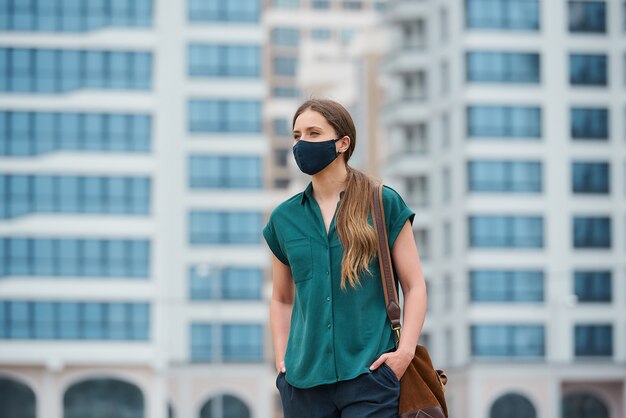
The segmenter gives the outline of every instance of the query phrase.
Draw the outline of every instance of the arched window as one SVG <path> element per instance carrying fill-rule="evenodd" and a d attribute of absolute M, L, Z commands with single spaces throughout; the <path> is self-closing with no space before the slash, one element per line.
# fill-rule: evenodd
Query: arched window
<path fill-rule="evenodd" d="M 144 403 L 143 394 L 137 386 L 120 380 L 105 378 L 99 378 L 85 381 L 75 384 L 66 391 L 64 397 L 64 418 L 144 418 Z"/>
<path fill-rule="evenodd" d="M 604 402 L 592 394 L 586 393 L 567 394 L 562 401 L 562 417 L 567 418 L 608 418 L 609 414 L 608 409 Z"/>
<path fill-rule="evenodd" d="M 203 406 L 200 412 L 200 418 L 250 418 L 250 411 L 246 404 L 237 397 L 229 395 L 221 395 L 209 399 Z"/>
<path fill-rule="evenodd" d="M 514 393 L 509 393 L 498 398 L 492 405 L 490 412 L 490 418 L 536 418 L 536 411 L 533 405 L 525 396 Z"/>
<path fill-rule="evenodd" d="M 32 418 L 36 418 L 36 400 L 34 392 L 26 385 L 9 378 L 0 378 L 0 417 L 9 417 Z"/>

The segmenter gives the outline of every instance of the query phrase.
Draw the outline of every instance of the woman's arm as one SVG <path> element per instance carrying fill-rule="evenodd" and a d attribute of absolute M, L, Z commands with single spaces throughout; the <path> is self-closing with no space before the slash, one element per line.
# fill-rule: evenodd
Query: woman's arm
<path fill-rule="evenodd" d="M 418 253 L 410 221 L 408 219 L 404 225 L 394 243 L 391 253 L 392 260 L 404 295 L 403 317 L 401 337 L 397 350 L 382 355 L 370 366 L 371 370 L 378 368 L 384 361 L 388 364 L 400 379 L 413 358 L 415 353 L 415 348 L 425 319 L 427 299 L 426 288 Z"/>
<path fill-rule="evenodd" d="M 422 329 L 426 314 L 427 300 L 426 286 L 411 225 L 407 220 L 395 242 L 391 252 L 394 265 L 401 285 L 404 298 L 402 331 L 399 345 L 397 351 L 406 355 L 409 359 L 413 358 L 417 342 Z"/>
<path fill-rule="evenodd" d="M 273 339 L 276 365 L 276 372 L 285 371 L 284 358 L 286 350 L 290 327 L 291 316 L 293 305 L 295 288 L 290 267 L 284 264 L 274 255 L 272 256 L 273 284 L 272 296 L 270 306 L 270 322 Z"/>

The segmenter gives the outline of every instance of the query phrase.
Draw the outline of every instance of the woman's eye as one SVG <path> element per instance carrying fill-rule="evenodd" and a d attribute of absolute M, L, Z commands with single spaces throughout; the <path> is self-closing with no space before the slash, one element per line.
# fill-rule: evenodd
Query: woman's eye
<path fill-rule="evenodd" d="M 311 132 L 311 135 L 318 135 L 318 133 L 316 132 Z"/>

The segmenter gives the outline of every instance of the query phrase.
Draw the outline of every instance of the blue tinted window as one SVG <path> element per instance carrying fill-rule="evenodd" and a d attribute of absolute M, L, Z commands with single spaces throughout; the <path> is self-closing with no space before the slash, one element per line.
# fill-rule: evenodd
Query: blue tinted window
<path fill-rule="evenodd" d="M 189 237 L 190 244 L 260 244 L 261 224 L 262 217 L 260 212 L 227 212 L 205 211 L 191 211 L 189 214 L 189 224 L 190 226 Z"/>
<path fill-rule="evenodd" d="M 574 271 L 574 287 L 578 302 L 611 302 L 612 298 L 612 288 L 611 271 Z"/>
<path fill-rule="evenodd" d="M 190 76 L 205 77 L 259 77 L 261 64 L 260 47 L 253 45 L 223 45 L 191 44 L 188 48 L 188 72 Z"/>
<path fill-rule="evenodd" d="M 537 107 L 482 106 L 471 106 L 467 108 L 467 133 L 470 138 L 480 137 L 485 138 L 540 138 L 542 133 L 542 126 L 541 109 Z"/>
<path fill-rule="evenodd" d="M 543 248 L 543 218 L 539 216 L 509 216 L 486 215 L 482 216 L 469 216 L 469 246 L 475 248 Z"/>
<path fill-rule="evenodd" d="M 276 46 L 298 46 L 300 39 L 300 35 L 299 28 L 295 27 L 276 27 L 271 30 L 271 36 L 272 44 Z"/>
<path fill-rule="evenodd" d="M 278 119 L 273 119 L 273 131 L 274 135 L 279 136 L 291 136 L 290 122 L 286 119 L 284 118 L 280 118 Z"/>
<path fill-rule="evenodd" d="M 6 66 L 0 68 L 0 92 L 25 93 L 63 93 L 86 88 L 130 90 L 150 90 L 152 82 L 152 56 L 150 52 L 55 49 L 0 48 L 2 56 L 7 60 Z"/>
<path fill-rule="evenodd" d="M 259 324 L 225 324 L 191 323 L 191 357 L 193 361 L 202 362 L 263 362 L 263 326 Z"/>
<path fill-rule="evenodd" d="M 0 175 L 0 183 L 4 183 L 4 193 L 0 196 L 0 200 L 6 207 L 4 219 L 17 217 L 37 212 L 48 213 L 74 213 L 123 214 L 148 214 L 150 209 L 150 179 L 144 178 L 86 177 L 62 176 L 8 175 Z"/>
<path fill-rule="evenodd" d="M 608 59 L 606 55 L 602 54 L 570 54 L 569 59 L 569 76 L 571 85 L 604 86 L 608 85 Z"/>
<path fill-rule="evenodd" d="M 584 193 L 605 194 L 609 193 L 610 176 L 609 163 L 582 162 L 572 162 L 572 191 L 575 193 Z"/>
<path fill-rule="evenodd" d="M 611 218 L 602 216 L 598 217 L 575 216 L 573 219 L 573 239 L 574 248 L 611 248 Z"/>
<path fill-rule="evenodd" d="M 193 361 L 212 361 L 214 354 L 213 331 L 213 327 L 211 324 L 191 323 L 191 357 Z"/>
<path fill-rule="evenodd" d="M 295 9 L 299 8 L 300 6 L 300 0 L 272 0 L 272 6 L 276 8 Z"/>
<path fill-rule="evenodd" d="M 330 39 L 332 34 L 330 29 L 326 28 L 313 28 L 311 31 L 311 36 L 313 39 L 322 40 L 326 40 Z"/>
<path fill-rule="evenodd" d="M 542 358 L 545 353 L 545 331 L 543 325 L 525 325 L 483 324 L 471 326 L 471 347 L 472 355 L 476 357 L 509 357 L 532 358 Z"/>
<path fill-rule="evenodd" d="M 569 1 L 568 7 L 569 25 L 570 32 L 602 33 L 606 33 L 606 3 L 603 1 Z"/>
<path fill-rule="evenodd" d="M 223 324 L 222 336 L 223 358 L 225 362 L 259 362 L 263 361 L 263 329 L 262 325 L 254 324 Z"/>
<path fill-rule="evenodd" d="M 190 299 L 195 300 L 210 300 L 214 299 L 231 300 L 261 300 L 262 296 L 263 276 L 263 272 L 261 268 L 233 267 L 224 268 L 208 266 L 206 268 L 202 266 L 189 267 L 190 291 Z"/>
<path fill-rule="evenodd" d="M 248 188 L 257 189 L 262 187 L 262 169 L 260 157 L 252 156 L 198 155 L 193 155 L 189 157 L 189 186 L 192 188 Z"/>
<path fill-rule="evenodd" d="M 149 277 L 150 251 L 149 240 L 128 240 L 68 239 L 0 237 L 0 249 L 4 254 L 4 263 L 2 263 L 2 276 L 51 276 L 81 278 L 145 278 Z"/>
<path fill-rule="evenodd" d="M 311 8 L 316 9 L 329 9 L 330 7 L 330 1 L 328 0 L 311 0 Z"/>
<path fill-rule="evenodd" d="M 521 53 L 490 51 L 475 51 L 466 53 L 467 81 L 472 82 L 515 83 L 540 83 L 540 56 L 536 53 Z"/>
<path fill-rule="evenodd" d="M 363 6 L 362 2 L 359 0 L 343 0 L 342 3 L 342 8 L 346 10 L 360 10 L 364 7 Z"/>
<path fill-rule="evenodd" d="M 539 7 L 538 0 L 465 0 L 466 22 L 466 27 L 480 29 L 510 29 L 537 30 L 539 27 Z"/>
<path fill-rule="evenodd" d="M 526 161 L 468 161 L 468 189 L 472 192 L 542 192 L 542 167 L 540 162 Z"/>
<path fill-rule="evenodd" d="M 575 356 L 612 356 L 613 352 L 613 338 L 612 325 L 608 324 L 582 324 L 580 325 L 575 325 L 575 333 L 574 337 L 575 343 Z"/>
<path fill-rule="evenodd" d="M 152 0 L 121 1 L 67 0 L 40 0 L 32 4 L 18 0 L 2 0 L 0 4 L 0 30 L 35 31 L 59 32 L 64 31 L 75 32 L 90 31 L 105 27 L 152 27 L 153 11 L 153 5 Z"/>
<path fill-rule="evenodd" d="M 273 62 L 274 74 L 280 76 L 294 76 L 296 75 L 298 60 L 296 57 L 274 57 Z"/>
<path fill-rule="evenodd" d="M 189 123 L 188 128 L 190 132 L 219 133 L 261 133 L 262 126 L 261 119 L 261 105 L 260 101 L 254 101 L 234 100 L 230 101 L 222 100 L 200 99 L 193 99 L 189 101 Z"/>
<path fill-rule="evenodd" d="M 570 112 L 571 133 L 572 139 L 608 140 L 609 136 L 609 113 L 607 108 L 572 108 Z"/>
<path fill-rule="evenodd" d="M 542 271 L 524 271 L 502 270 L 475 270 L 470 272 L 471 300 L 474 302 L 540 302 L 544 300 L 544 275 Z"/>
<path fill-rule="evenodd" d="M 261 10 L 260 0 L 239 0 L 235 1 L 213 0 L 187 0 L 188 12 L 188 20 L 199 22 L 205 21 L 210 22 L 218 21 L 229 22 L 239 22 L 246 23 L 259 21 Z"/>
<path fill-rule="evenodd" d="M 0 339 L 36 339 L 59 340 L 149 340 L 149 305 L 144 303 L 70 302 L 41 301 L 0 301 Z"/>
<path fill-rule="evenodd" d="M 292 87 L 276 87 L 272 88 L 272 97 L 294 98 L 298 98 L 300 95 L 300 91 L 298 88 Z"/>

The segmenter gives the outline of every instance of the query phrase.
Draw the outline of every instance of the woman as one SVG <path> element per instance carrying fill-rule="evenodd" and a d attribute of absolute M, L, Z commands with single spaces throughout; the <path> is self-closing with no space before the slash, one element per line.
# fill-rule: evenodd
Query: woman
<path fill-rule="evenodd" d="M 413 357 L 426 312 L 426 289 L 411 226 L 415 215 L 395 190 L 385 185 L 383 189 L 383 202 L 396 283 L 400 281 L 404 296 L 403 330 L 398 348 L 387 316 L 377 256 L 377 241 L 370 212 L 371 193 L 376 185 L 372 177 L 346 164 L 355 150 L 356 133 L 353 121 L 346 109 L 337 102 L 317 99 L 307 101 L 299 107 L 293 118 L 294 156 L 299 169 L 312 176 L 306 189 L 283 202 L 273 210 L 263 230 L 264 237 L 273 254 L 273 292 L 270 307 L 270 318 L 278 374 L 276 384 L 280 394 L 285 418 L 372 417 L 380 418 L 397 417 L 401 378 Z"/>

